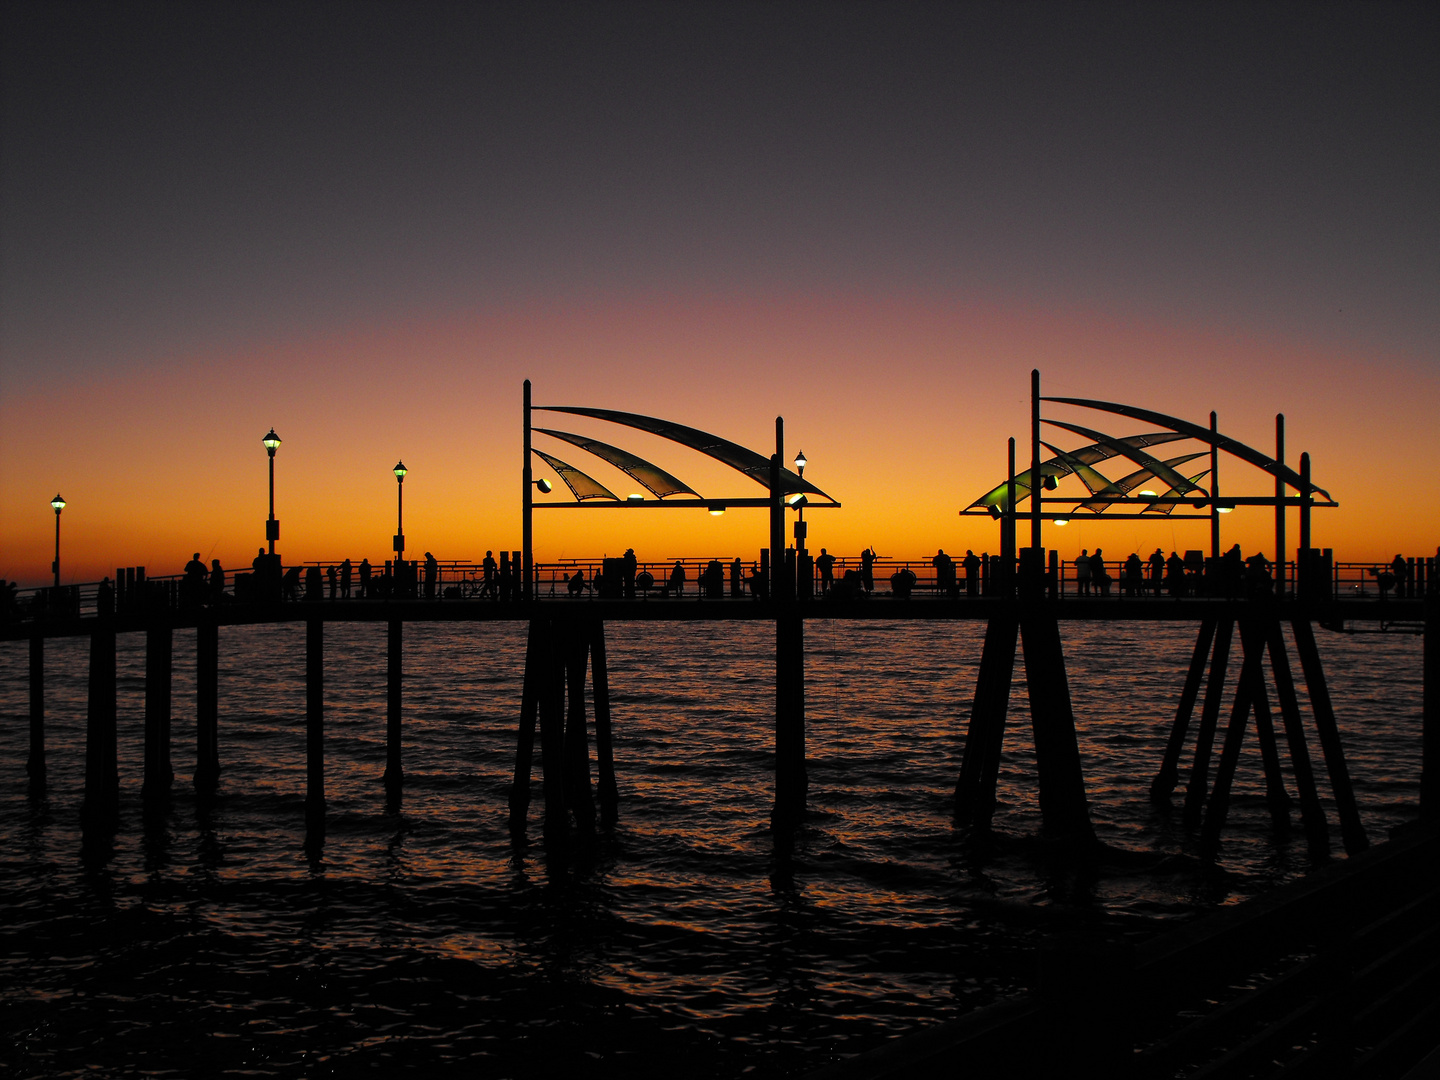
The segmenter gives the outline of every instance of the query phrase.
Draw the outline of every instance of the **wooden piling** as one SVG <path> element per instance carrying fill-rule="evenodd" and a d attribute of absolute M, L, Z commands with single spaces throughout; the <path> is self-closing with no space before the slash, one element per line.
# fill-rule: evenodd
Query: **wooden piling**
<path fill-rule="evenodd" d="M 202 616 L 196 627 L 196 769 L 193 781 L 197 791 L 211 791 L 217 783 L 220 771 L 218 749 L 218 626 L 213 617 Z"/>
<path fill-rule="evenodd" d="M 1184 804 L 1184 814 L 1187 819 L 1198 820 L 1207 797 L 1209 780 L 1208 771 L 1223 693 L 1234 622 L 1232 618 L 1222 618 L 1217 621 L 1214 648 L 1202 706 L 1201 721 L 1197 734 L 1191 771 Z"/>
<path fill-rule="evenodd" d="M 387 694 L 386 767 L 383 779 L 384 787 L 392 794 L 398 792 L 403 784 L 402 745 L 402 687 L 403 621 L 391 619 L 388 623 L 387 650 Z"/>
<path fill-rule="evenodd" d="M 1440 820 L 1440 597 L 1432 580 L 1424 605 L 1422 720 L 1422 765 L 1420 799 L 1420 812 L 1422 820 L 1432 823 Z M 1432 572 L 1440 572 L 1440 559 L 1432 565 Z"/>
<path fill-rule="evenodd" d="M 44 693 L 44 637 L 37 633 L 29 638 L 29 753 L 27 763 L 27 772 L 32 790 L 44 790 L 47 778 L 44 725 L 45 702 Z"/>
<path fill-rule="evenodd" d="M 567 713 L 564 740 L 564 768 L 566 801 L 577 826 L 583 831 L 594 830 L 595 810 L 589 775 L 589 756 L 584 691 L 589 642 L 585 626 L 572 620 L 564 629 L 563 639 L 567 698 Z"/>
<path fill-rule="evenodd" d="M 1073 843 L 1089 844 L 1094 842 L 1064 658 L 1057 620 L 1052 611 L 1033 609 L 1021 617 L 1021 638 L 1025 662 L 1039 785 L 1039 800 L 1044 831 Z"/>
<path fill-rule="evenodd" d="M 1152 800 L 1163 801 L 1171 795 L 1178 782 L 1178 765 L 1205 670 L 1207 660 L 1216 631 L 1216 619 L 1206 618 L 1201 621 L 1196 643 L 1160 769 L 1152 783 L 1150 793 Z"/>
<path fill-rule="evenodd" d="M 1255 701 L 1257 688 L 1263 693 L 1263 677 L 1260 670 L 1260 644 L 1246 622 L 1241 622 L 1242 665 L 1236 692 L 1213 788 L 1210 792 L 1201 835 L 1201 851 L 1204 858 L 1213 859 L 1218 852 L 1220 835 L 1228 812 L 1229 797 L 1249 713 Z"/>
<path fill-rule="evenodd" d="M 538 710 L 541 669 L 540 652 L 543 636 L 538 620 L 531 620 L 528 628 L 526 653 L 514 774 L 509 796 L 512 827 L 523 826 L 530 799 L 529 790 L 531 777 L 535 728 Z"/>
<path fill-rule="evenodd" d="M 602 822 L 612 825 L 618 818 L 618 792 L 614 768 L 607 658 L 603 620 L 597 619 L 592 621 L 590 628 L 591 675 L 598 777 L 598 792 Z"/>
<path fill-rule="evenodd" d="M 564 667 L 554 624 L 550 619 L 532 621 L 532 629 L 538 633 L 536 693 L 541 734 L 541 761 L 545 802 L 544 830 L 547 839 L 558 842 L 564 840 L 568 830 L 565 773 Z"/>
<path fill-rule="evenodd" d="M 960 773 L 956 786 L 954 815 L 956 824 L 982 830 L 989 828 L 995 806 L 998 771 L 1012 681 L 1019 623 L 1011 612 L 992 616 L 987 626 Z"/>
<path fill-rule="evenodd" d="M 1327 853 L 1330 847 L 1327 823 L 1319 800 L 1287 652 L 1278 618 L 1268 621 L 1266 631 L 1268 652 L 1291 760 L 1292 769 L 1299 795 L 1301 816 L 1310 849 L 1317 854 Z"/>
<path fill-rule="evenodd" d="M 1265 645 L 1264 627 L 1250 619 L 1241 627 L 1242 644 L 1248 634 L 1254 641 L 1253 647 L 1257 655 L 1251 695 L 1251 707 L 1255 716 L 1257 740 L 1261 750 L 1263 768 L 1266 779 L 1267 804 L 1277 828 L 1289 829 L 1288 814 L 1292 801 L 1285 787 L 1280 763 L 1268 693 L 1263 674 L 1263 660 Z"/>
<path fill-rule="evenodd" d="M 116 637 L 113 621 L 106 619 L 91 634 L 88 689 L 85 790 L 81 813 L 85 831 L 105 831 L 114 827 L 119 799 L 117 753 Z"/>
<path fill-rule="evenodd" d="M 144 773 L 142 783 L 142 797 L 148 801 L 163 800 L 168 797 L 173 778 L 171 759 L 171 739 L 173 631 L 169 624 L 152 615 L 146 634 L 145 712 L 144 733 Z"/>
<path fill-rule="evenodd" d="M 1309 618 L 1293 618 L 1291 623 L 1323 752 L 1335 799 L 1344 847 L 1350 855 L 1368 848 L 1368 840 L 1360 820 L 1323 668 Z"/>
<path fill-rule="evenodd" d="M 792 610 L 783 612 L 776 620 L 776 654 L 775 803 L 771 820 L 792 821 L 802 815 L 806 805 L 808 782 L 805 759 L 804 676 L 804 627 L 802 618 Z"/>
<path fill-rule="evenodd" d="M 324 680 L 324 622 L 319 619 L 309 619 L 306 624 L 306 756 L 307 769 L 306 812 L 307 833 L 312 841 L 324 835 L 325 794 L 324 753 L 324 709 L 323 702 Z"/>

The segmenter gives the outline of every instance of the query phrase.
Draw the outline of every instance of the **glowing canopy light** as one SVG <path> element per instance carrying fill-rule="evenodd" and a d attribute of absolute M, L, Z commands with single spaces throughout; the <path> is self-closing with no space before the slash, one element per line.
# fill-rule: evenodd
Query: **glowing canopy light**
<path fill-rule="evenodd" d="M 708 508 L 708 513 L 712 516 L 721 516 L 725 514 L 727 508 L 722 504 L 711 504 Z"/>

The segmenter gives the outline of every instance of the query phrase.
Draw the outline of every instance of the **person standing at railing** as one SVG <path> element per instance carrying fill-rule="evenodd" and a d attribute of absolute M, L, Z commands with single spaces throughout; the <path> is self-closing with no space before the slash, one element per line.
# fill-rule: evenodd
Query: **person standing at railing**
<path fill-rule="evenodd" d="M 359 568 L 359 572 L 360 594 L 362 599 L 369 599 L 371 590 L 372 567 L 367 558 L 363 558 Z"/>
<path fill-rule="evenodd" d="M 676 561 L 669 577 L 669 587 L 676 597 L 683 596 L 687 574 L 680 559 Z"/>
<path fill-rule="evenodd" d="M 1101 596 L 1108 597 L 1112 578 L 1106 571 L 1102 550 L 1098 547 L 1090 558 L 1090 572 L 1093 585 L 1098 589 Z"/>
<path fill-rule="evenodd" d="M 1074 559 L 1075 574 L 1077 586 L 1077 595 L 1082 596 L 1090 596 L 1091 584 L 1091 559 L 1088 553 L 1088 549 L 1082 549 L 1081 553 Z"/>
<path fill-rule="evenodd" d="M 329 600 L 333 602 L 337 599 L 338 591 L 338 570 L 334 564 L 327 567 L 326 574 L 328 589 Z"/>
<path fill-rule="evenodd" d="M 223 602 L 225 595 L 225 573 L 219 559 L 213 559 L 209 573 L 209 602 L 213 607 Z"/>
<path fill-rule="evenodd" d="M 737 556 L 732 562 L 730 568 L 730 585 L 732 598 L 742 598 L 744 591 L 744 570 L 742 560 Z"/>
<path fill-rule="evenodd" d="M 352 583 L 352 567 L 351 560 L 347 558 L 342 561 L 340 568 L 340 594 L 343 599 L 350 599 Z"/>
<path fill-rule="evenodd" d="M 1161 548 L 1157 547 L 1148 560 L 1150 580 L 1150 584 L 1155 597 L 1161 596 L 1166 569 L 1166 561 Z"/>
<path fill-rule="evenodd" d="M 862 583 L 867 593 L 874 592 L 873 566 L 877 556 L 873 546 L 863 550 L 861 554 L 861 565 Z"/>
<path fill-rule="evenodd" d="M 627 548 L 623 556 L 623 571 L 622 594 L 625 599 L 634 599 L 636 590 L 636 580 L 638 565 L 638 561 L 633 548 Z"/>
<path fill-rule="evenodd" d="M 821 555 L 815 559 L 815 566 L 819 570 L 822 596 L 828 594 L 834 584 L 833 571 L 835 557 L 828 555 L 828 550 L 822 547 Z"/>
<path fill-rule="evenodd" d="M 498 599 L 497 584 L 498 565 L 491 550 L 487 550 L 482 565 L 482 585 L 479 595 L 482 598 Z"/>
<path fill-rule="evenodd" d="M 438 562 L 431 552 L 425 551 L 424 578 L 425 599 L 433 601 L 436 597 L 438 578 Z"/>

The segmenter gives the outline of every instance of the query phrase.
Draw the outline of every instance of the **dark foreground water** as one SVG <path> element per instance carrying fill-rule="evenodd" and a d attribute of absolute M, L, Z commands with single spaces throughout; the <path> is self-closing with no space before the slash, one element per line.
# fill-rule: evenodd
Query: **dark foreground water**
<path fill-rule="evenodd" d="M 810 623 L 806 632 L 810 817 L 789 847 L 770 835 L 773 632 L 758 624 L 611 625 L 609 637 L 621 800 L 619 825 L 565 857 L 547 852 L 540 839 L 538 778 L 528 844 L 509 835 L 507 808 L 524 641 L 520 625 L 406 627 L 406 790 L 399 810 L 384 805 L 384 624 L 326 627 L 329 836 L 318 860 L 303 851 L 304 626 L 221 630 L 221 791 L 210 806 L 193 797 L 193 634 L 176 634 L 175 795 L 168 817 L 145 826 L 138 802 L 142 742 L 143 637 L 119 639 L 122 823 L 111 850 L 82 858 L 79 831 L 87 643 L 55 640 L 47 648 L 51 788 L 43 802 L 26 798 L 26 645 L 0 644 L 0 1075 L 449 1076 L 727 1076 L 795 1074 L 1031 984 L 1034 946 L 1048 933 L 1082 926 L 1138 937 L 1308 870 L 1303 837 L 1272 829 L 1254 739 L 1247 743 L 1219 871 L 1202 869 L 1178 815 L 1156 812 L 1147 799 L 1193 643 L 1193 628 L 1164 623 L 1063 627 L 1093 815 L 1101 838 L 1122 851 L 1094 869 L 1069 868 L 1039 843 L 1025 685 L 1018 672 L 1000 780 L 999 843 L 980 852 L 950 826 L 951 805 L 984 625 Z M 1320 638 L 1365 823 L 1374 839 L 1415 813 L 1419 778 L 1420 639 L 1399 634 Z"/>

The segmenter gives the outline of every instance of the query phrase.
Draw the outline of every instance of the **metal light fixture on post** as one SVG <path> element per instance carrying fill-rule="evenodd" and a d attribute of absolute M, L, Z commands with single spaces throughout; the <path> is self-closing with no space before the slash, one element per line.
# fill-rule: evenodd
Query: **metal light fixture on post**
<path fill-rule="evenodd" d="M 279 535 L 279 523 L 274 514 L 274 460 L 281 441 L 272 427 L 262 441 L 267 451 L 269 460 L 269 515 L 266 525 L 266 536 L 269 547 L 269 556 L 275 556 L 275 543 Z"/>
<path fill-rule="evenodd" d="M 793 530 L 796 542 L 797 557 L 804 555 L 806 551 L 806 540 L 807 532 L 803 514 L 807 500 L 802 498 L 791 503 L 797 508 L 798 518 Z M 802 451 L 797 451 L 794 461 L 798 475 L 803 479 L 804 468 L 808 464 L 808 460 Z"/>
<path fill-rule="evenodd" d="M 57 589 L 60 585 L 60 518 L 61 512 L 67 504 L 61 495 L 58 493 L 50 502 L 55 514 L 55 553 L 52 568 L 54 585 Z"/>
<path fill-rule="evenodd" d="M 393 538 L 393 548 L 396 554 L 397 563 L 402 560 L 405 547 L 403 531 L 403 481 L 408 472 L 402 461 L 398 461 L 396 465 L 392 470 L 397 480 L 397 532 Z"/>

